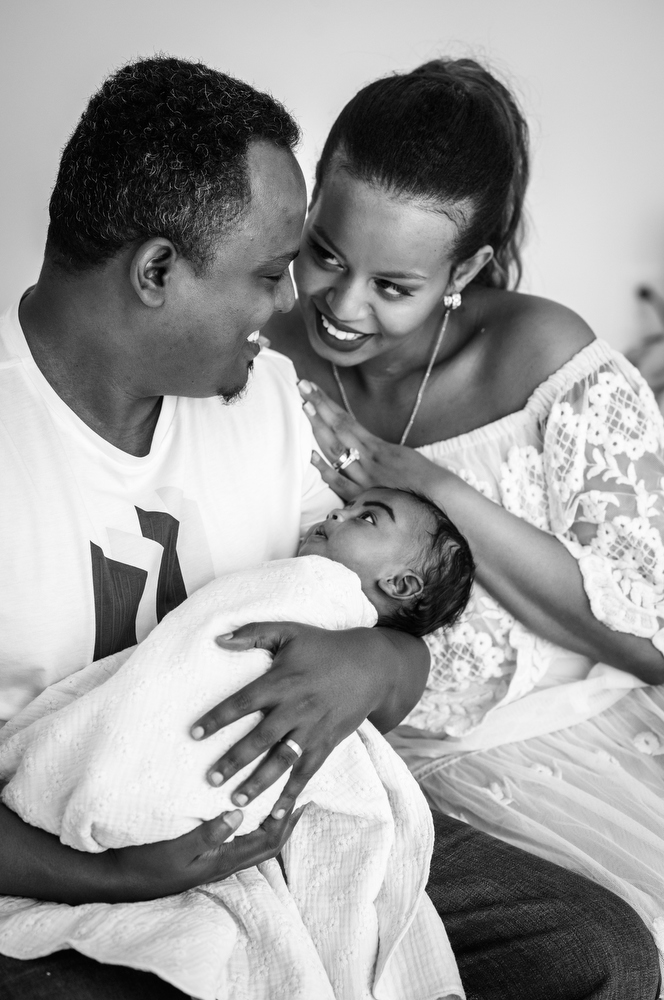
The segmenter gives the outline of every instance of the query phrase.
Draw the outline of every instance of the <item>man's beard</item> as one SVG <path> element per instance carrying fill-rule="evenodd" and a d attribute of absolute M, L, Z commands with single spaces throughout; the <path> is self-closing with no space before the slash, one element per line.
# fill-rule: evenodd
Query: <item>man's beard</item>
<path fill-rule="evenodd" d="M 218 398 L 225 404 L 231 404 L 240 400 L 245 394 L 249 385 L 250 377 L 254 364 L 253 360 L 247 365 L 247 378 L 242 386 L 229 390 L 224 390 L 218 389 L 217 394 Z"/>

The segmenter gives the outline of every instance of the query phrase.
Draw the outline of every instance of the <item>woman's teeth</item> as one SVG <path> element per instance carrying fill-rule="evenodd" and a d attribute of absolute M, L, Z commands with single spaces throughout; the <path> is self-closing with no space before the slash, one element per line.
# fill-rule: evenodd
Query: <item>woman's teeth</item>
<path fill-rule="evenodd" d="M 255 343 L 259 341 L 259 339 L 260 331 L 257 330 L 252 333 L 247 337 L 247 341 L 251 343 Z"/>
<path fill-rule="evenodd" d="M 321 321 L 328 334 L 334 338 L 343 341 L 351 341 L 361 339 L 363 334 L 340 330 L 334 327 L 325 316 L 321 312 Z"/>

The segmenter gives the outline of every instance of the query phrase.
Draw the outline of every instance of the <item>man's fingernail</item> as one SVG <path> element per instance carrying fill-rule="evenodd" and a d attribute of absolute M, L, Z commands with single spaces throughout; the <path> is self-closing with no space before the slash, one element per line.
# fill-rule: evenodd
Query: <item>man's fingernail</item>
<path fill-rule="evenodd" d="M 273 812 L 273 818 L 277 820 L 282 819 L 285 815 L 287 811 L 283 808 L 279 808 Z"/>
<path fill-rule="evenodd" d="M 209 779 L 212 784 L 218 787 L 223 783 L 224 777 L 222 773 L 218 772 L 210 772 Z"/>
<path fill-rule="evenodd" d="M 233 801 L 239 806 L 243 806 L 247 804 L 249 800 L 247 795 L 243 793 L 240 793 L 233 796 Z"/>
<path fill-rule="evenodd" d="M 310 394 L 312 390 L 312 386 L 310 382 L 304 379 L 303 379 L 298 382 L 298 386 L 302 392 L 306 394 Z"/>
<path fill-rule="evenodd" d="M 243 813 L 239 810 L 234 810 L 231 812 L 224 814 L 223 818 L 226 824 L 234 830 L 238 828 L 243 819 Z"/>
<path fill-rule="evenodd" d="M 194 727 L 191 731 L 191 735 L 195 740 L 199 740 L 203 738 L 205 731 L 202 726 L 199 725 Z"/>
<path fill-rule="evenodd" d="M 304 403 L 303 409 L 306 413 L 311 416 L 315 415 L 316 411 L 315 406 L 309 401 Z"/>

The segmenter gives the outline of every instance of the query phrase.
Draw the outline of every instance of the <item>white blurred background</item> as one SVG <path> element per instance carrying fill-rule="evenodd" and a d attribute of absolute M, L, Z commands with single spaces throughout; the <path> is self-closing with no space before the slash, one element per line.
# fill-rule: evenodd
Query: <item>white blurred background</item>
<path fill-rule="evenodd" d="M 393 70 L 405 71 L 439 54 L 471 55 L 489 64 L 515 89 L 531 123 L 534 167 L 528 207 L 530 220 L 524 289 L 560 301 L 581 313 L 599 334 L 623 350 L 658 325 L 650 306 L 634 294 L 645 283 L 664 293 L 664 2 L 655 0 L 212 0 L 4 0 L 0 21 L 1 232 L 0 309 L 15 299 L 38 275 L 47 223 L 47 206 L 60 152 L 88 98 L 107 74 L 136 56 L 159 52 L 198 59 L 273 93 L 297 116 L 305 135 L 299 156 L 309 185 L 324 137 L 337 112 L 360 86 Z"/>

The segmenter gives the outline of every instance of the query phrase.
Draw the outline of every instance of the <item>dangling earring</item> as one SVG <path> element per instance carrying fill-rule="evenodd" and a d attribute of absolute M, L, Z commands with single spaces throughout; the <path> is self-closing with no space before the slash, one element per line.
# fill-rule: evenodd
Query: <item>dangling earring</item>
<path fill-rule="evenodd" d="M 457 291 L 444 296 L 443 303 L 446 309 L 455 310 L 460 307 L 462 299 L 461 297 L 461 293 Z"/>

